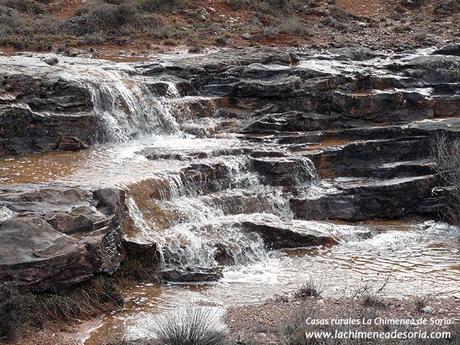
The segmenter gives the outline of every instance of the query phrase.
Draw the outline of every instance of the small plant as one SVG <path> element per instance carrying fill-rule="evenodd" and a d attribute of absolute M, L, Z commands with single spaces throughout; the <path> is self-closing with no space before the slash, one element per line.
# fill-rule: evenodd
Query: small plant
<path fill-rule="evenodd" d="M 379 295 L 374 293 L 370 291 L 363 296 L 363 304 L 364 306 L 378 309 L 385 309 L 387 306 L 384 301 Z"/>
<path fill-rule="evenodd" d="M 32 14 L 40 14 L 45 12 L 40 3 L 36 1 L 32 0 L 0 0 L 0 5 L 2 5 L 6 7 L 12 8 L 22 13 L 34 15 Z"/>
<path fill-rule="evenodd" d="M 435 169 L 440 179 L 443 201 L 443 206 L 440 211 L 442 216 L 449 222 L 455 225 L 460 225 L 460 150 L 460 140 L 453 140 L 444 135 L 434 137 L 433 141 L 431 158 L 435 164 Z"/>
<path fill-rule="evenodd" d="M 301 36 L 311 36 L 313 35 L 311 30 L 307 25 L 307 24 L 303 22 L 296 18 L 291 18 L 288 20 L 284 21 L 280 24 L 278 25 L 278 29 L 280 33 L 291 34 L 293 34 Z"/>
<path fill-rule="evenodd" d="M 418 312 L 423 312 L 423 310 L 426 306 L 427 307 L 430 297 L 428 296 L 418 296 L 414 298 L 414 303 Z"/>
<path fill-rule="evenodd" d="M 318 297 L 322 294 L 323 290 L 322 286 L 321 286 L 310 279 L 307 283 L 306 283 L 294 293 L 294 297 L 298 299 L 304 299 L 310 297 Z"/>
<path fill-rule="evenodd" d="M 148 12 L 157 12 L 168 11 L 183 8 L 188 3 L 184 0 L 138 0 L 137 3 L 140 10 Z"/>
<path fill-rule="evenodd" d="M 357 290 L 353 296 L 354 299 L 358 296 L 362 296 L 363 305 L 367 307 L 379 309 L 383 309 L 387 307 L 383 299 L 380 295 L 385 288 L 389 282 L 392 274 L 389 274 L 381 286 L 377 288 L 372 287 L 367 285 Z"/>
<path fill-rule="evenodd" d="M 406 32 L 412 30 L 409 27 L 401 25 L 397 26 L 396 25 L 393 29 L 394 32 L 400 34 L 402 34 Z"/>
<path fill-rule="evenodd" d="M 56 320 L 67 321 L 79 317 L 91 316 L 97 311 L 105 310 L 114 306 L 119 306 L 123 304 L 123 299 L 117 288 L 109 278 L 102 277 L 98 277 L 75 288 L 67 292 L 59 293 L 45 293 L 37 294 L 21 290 L 20 288 L 11 283 L 6 283 L 0 284 L 0 338 L 12 339 L 29 327 L 42 327 L 49 320 Z"/>
<path fill-rule="evenodd" d="M 216 314 L 212 309 L 187 305 L 187 306 L 163 315 L 159 316 L 154 325 L 154 330 L 162 344 L 169 345 L 222 345 L 227 344 L 227 335 L 224 328 Z"/>

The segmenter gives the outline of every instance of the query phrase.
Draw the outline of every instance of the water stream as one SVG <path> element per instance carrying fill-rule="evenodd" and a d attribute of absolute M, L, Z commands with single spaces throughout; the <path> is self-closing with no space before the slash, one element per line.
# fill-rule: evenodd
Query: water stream
<path fill-rule="evenodd" d="M 439 296 L 460 296 L 460 268 L 458 261 L 460 246 L 460 230 L 447 224 L 424 220 L 367 222 L 355 224 L 301 220 L 293 219 L 288 200 L 281 187 L 267 185 L 250 167 L 247 156 L 230 152 L 254 148 L 287 152 L 273 143 L 250 142 L 230 133 L 210 138 L 194 136 L 181 131 L 179 122 L 192 116 L 187 107 L 190 98 L 181 97 L 173 83 L 169 83 L 165 96 L 154 95 L 144 77 L 136 76 L 130 64 L 89 63 L 84 59 L 65 64 L 58 76 L 89 88 L 97 114 L 103 121 L 109 141 L 79 152 L 56 152 L 1 158 L 0 163 L 0 184 L 66 184 L 84 186 L 115 186 L 125 189 L 128 194 L 127 206 L 138 232 L 137 237 L 157 244 L 161 249 L 162 269 L 213 268 L 221 265 L 216 262 L 216 250 L 224 250 L 227 256 L 222 279 L 209 283 L 153 285 L 145 284 L 134 286 L 126 292 L 128 303 L 122 312 L 104 316 L 101 324 L 84 344 L 94 345 L 109 334 L 126 333 L 132 338 L 143 337 L 148 331 L 148 318 L 180 301 L 221 307 L 245 303 L 256 303 L 279 294 L 294 290 L 311 278 L 324 286 L 324 296 L 350 296 L 361 286 L 379 284 L 391 276 L 384 292 L 387 296 L 410 296 L 416 294 L 435 294 Z M 296 229 L 308 229 L 331 235 L 338 240 L 338 245 L 284 250 L 268 250 L 260 235 L 243 231 L 238 225 L 247 220 L 259 220 Z M 321 188 L 327 188 L 327 181 L 319 181 L 314 171 L 309 171 L 312 180 L 298 182 L 298 187 L 306 193 L 321 193 Z M 206 165 L 195 172 L 217 167 L 219 174 L 197 179 L 183 173 L 195 164 Z M 327 69 L 332 68 L 319 60 L 303 62 L 306 66 Z M 147 159 L 142 150 L 161 154 L 170 158 Z M 24 69 L 21 64 L 27 57 L 13 59 L 9 62 L 19 70 Z M 26 68 L 48 68 L 40 64 L 33 66 L 29 61 Z"/>

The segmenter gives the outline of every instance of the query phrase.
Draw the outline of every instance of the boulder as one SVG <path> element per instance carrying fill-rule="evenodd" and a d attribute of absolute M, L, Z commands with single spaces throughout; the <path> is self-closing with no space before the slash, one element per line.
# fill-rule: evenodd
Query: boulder
<path fill-rule="evenodd" d="M 58 150 L 69 151 L 80 151 L 80 150 L 88 148 L 88 145 L 84 143 L 79 139 L 77 137 L 67 136 L 61 136 L 57 145 Z"/>
<path fill-rule="evenodd" d="M 334 219 L 352 221 L 358 221 L 376 218 L 394 218 L 401 217 L 411 214 L 432 214 L 433 208 L 420 208 L 421 204 L 432 197 L 432 190 L 437 184 L 437 177 L 433 175 L 379 180 L 378 179 L 354 180 L 335 184 L 337 188 L 334 192 L 307 197 L 295 197 L 290 199 L 290 205 L 295 217 L 302 219 L 321 220 Z"/>
<path fill-rule="evenodd" d="M 47 189 L 25 190 L 15 189 L 3 191 L 0 197 L 0 205 L 12 211 L 9 217 L 4 217 L 0 222 L 0 280 L 5 281 L 12 281 L 16 284 L 37 291 L 51 290 L 56 291 L 89 279 L 96 274 L 103 273 L 112 274 L 117 270 L 125 255 L 121 240 L 121 191 L 113 189 L 111 194 L 118 195 L 118 203 L 111 208 L 106 208 L 104 203 L 97 196 L 101 191 L 90 192 L 75 188 L 60 187 Z"/>
<path fill-rule="evenodd" d="M 223 277 L 222 268 L 188 268 L 186 269 L 173 269 L 165 270 L 161 271 L 161 278 L 169 282 L 180 283 L 197 283 L 217 281 Z"/>
<path fill-rule="evenodd" d="M 313 162 L 315 167 L 320 175 L 324 177 L 351 176 L 372 176 L 377 177 L 380 169 L 382 176 L 390 167 L 389 163 L 396 162 L 413 161 L 417 161 L 430 158 L 431 137 L 425 136 L 412 136 L 393 139 L 383 139 L 358 141 L 325 148 L 317 152 L 307 155 Z M 425 171 L 430 172 L 422 167 L 419 172 Z M 405 167 L 400 167 L 401 171 Z"/>
<path fill-rule="evenodd" d="M 432 54 L 445 55 L 451 55 L 460 56 L 460 44 L 458 43 L 452 43 L 454 44 L 449 44 L 439 49 L 435 50 Z"/>
<path fill-rule="evenodd" d="M 72 116 L 53 114 L 40 114 L 32 111 L 28 108 L 20 106 L 12 106 L 0 105 L 0 128 L 2 132 L 0 139 L 0 145 L 3 146 L 3 151 L 8 154 L 22 154 L 32 152 L 40 152 L 51 151 L 56 149 L 71 150 L 80 150 L 97 141 L 100 134 L 93 129 L 97 127 L 98 120 L 92 115 L 84 114 L 76 116 Z"/>
<path fill-rule="evenodd" d="M 308 159 L 300 157 L 261 157 L 257 158 L 251 158 L 250 160 L 251 168 L 261 175 L 264 182 L 270 185 L 289 186 L 294 186 L 311 180 L 316 177 L 316 173 L 315 168 L 311 161 Z"/>
<path fill-rule="evenodd" d="M 314 227 L 302 229 L 296 228 L 292 224 L 280 222 L 274 222 L 259 220 L 253 221 L 242 221 L 241 226 L 244 231 L 255 232 L 261 236 L 266 246 L 271 249 L 282 249 L 306 247 L 319 246 L 326 246 L 333 245 L 337 243 L 336 239 L 330 234 L 318 232 Z"/>

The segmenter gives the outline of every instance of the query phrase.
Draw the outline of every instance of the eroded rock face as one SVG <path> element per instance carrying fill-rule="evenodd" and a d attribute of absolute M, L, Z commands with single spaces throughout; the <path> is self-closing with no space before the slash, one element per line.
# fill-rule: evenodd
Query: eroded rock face
<path fill-rule="evenodd" d="M 270 185 L 289 186 L 294 186 L 316 178 L 316 171 L 311 161 L 307 159 L 287 157 L 261 157 L 259 158 L 251 158 L 250 163 L 254 170 L 258 172 L 263 178 L 265 182 Z"/>
<path fill-rule="evenodd" d="M 98 190 L 93 192 L 77 188 L 55 187 L 51 188 L 10 189 L 1 191 L 0 204 L 11 211 L 10 217 L 4 217 L 0 223 L 0 280 L 11 281 L 34 290 L 58 290 L 86 280 L 99 273 L 115 273 L 125 255 L 121 242 L 122 233 L 120 227 L 122 212 L 123 195 L 119 190 L 113 189 Z"/>
<path fill-rule="evenodd" d="M 200 268 L 195 269 L 189 268 L 191 269 L 183 270 L 177 269 L 165 270 L 161 272 L 161 278 L 168 282 L 181 283 L 205 282 L 216 281 L 223 277 L 221 270 L 223 269 L 215 268 L 216 269 Z"/>
<path fill-rule="evenodd" d="M 49 113 L 45 114 L 36 113 L 25 107 L 13 105 L 0 105 L 0 130 L 2 134 L 0 138 L 0 144 L 3 148 L 3 154 L 22 154 L 32 152 L 44 152 L 58 149 L 63 150 L 81 150 L 96 142 L 97 134 L 95 136 L 94 129 L 98 127 L 97 120 L 93 115 L 81 114 L 71 115 L 53 114 Z"/>
<path fill-rule="evenodd" d="M 151 133 L 163 126 L 170 131 L 175 122 L 164 117 L 165 109 L 161 104 L 168 103 L 168 110 L 182 129 L 201 136 L 209 136 L 221 131 L 244 131 L 250 133 L 329 130 L 340 128 L 359 128 L 364 126 L 397 124 L 430 118 L 455 116 L 460 104 L 458 83 L 460 58 L 455 54 L 455 46 L 448 46 L 430 55 L 401 54 L 388 62 L 382 59 L 388 53 L 361 48 L 349 48 L 333 49 L 327 52 L 296 52 L 284 48 L 230 49 L 214 53 L 120 66 L 110 63 L 64 57 L 59 57 L 59 64 L 49 66 L 39 58 L 4 59 L 4 68 L 0 69 L 0 120 L 2 152 L 15 153 L 61 149 L 80 149 L 97 142 L 108 140 L 127 140 L 140 134 Z M 213 122 L 205 130 L 203 120 L 211 118 Z M 78 67 L 84 63 L 87 69 Z"/>
<path fill-rule="evenodd" d="M 303 219 L 313 219 L 320 220 L 333 219 L 355 221 L 377 218 L 396 218 L 411 214 L 434 212 L 430 209 L 418 209 L 422 202 L 431 197 L 432 188 L 436 185 L 437 179 L 433 174 L 419 177 L 396 178 L 383 180 L 372 179 L 336 182 L 337 189 L 330 193 L 323 194 L 317 197 L 296 198 L 290 199 L 291 207 L 296 217 Z"/>
<path fill-rule="evenodd" d="M 296 229 L 292 224 L 279 222 L 281 223 L 266 222 L 258 220 L 254 221 L 245 221 L 241 223 L 241 227 L 246 231 L 254 232 L 260 235 L 263 239 L 267 247 L 271 249 L 280 249 L 323 246 L 328 246 L 338 244 L 332 233 L 319 233 L 314 225 L 310 228 Z"/>

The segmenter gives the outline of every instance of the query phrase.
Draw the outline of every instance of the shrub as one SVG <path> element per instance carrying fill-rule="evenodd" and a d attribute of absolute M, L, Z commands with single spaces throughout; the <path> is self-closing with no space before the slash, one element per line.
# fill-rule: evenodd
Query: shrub
<path fill-rule="evenodd" d="M 305 23 L 304 23 L 298 19 L 293 17 L 279 24 L 278 29 L 280 33 L 291 34 L 306 36 L 312 36 L 312 34 L 311 30 L 307 27 Z"/>
<path fill-rule="evenodd" d="M 363 297 L 363 304 L 364 306 L 373 308 L 382 309 L 386 308 L 387 306 L 384 301 L 384 299 L 377 294 L 372 292 L 367 292 Z"/>
<path fill-rule="evenodd" d="M 89 34 L 101 31 L 106 32 L 118 32 L 125 26 L 133 22 L 137 19 L 137 14 L 136 7 L 131 4 L 112 5 L 112 4 L 103 3 L 81 8 L 76 12 L 76 16 L 69 18 L 66 22 L 64 26 L 66 30 L 74 34 L 80 35 Z"/>
<path fill-rule="evenodd" d="M 175 311 L 159 316 L 154 325 L 154 332 L 158 335 L 160 342 L 166 345 L 222 345 L 227 344 L 227 335 L 217 316 L 212 309 L 199 307 L 195 307 L 188 305 L 185 308 L 181 308 Z"/>
<path fill-rule="evenodd" d="M 31 0 L 0 0 L 0 5 L 14 9 L 22 13 L 31 14 L 41 14 L 45 12 L 41 4 L 40 5 L 37 1 Z"/>
<path fill-rule="evenodd" d="M 315 281 L 310 280 L 294 293 L 294 297 L 296 298 L 303 299 L 309 297 L 318 297 L 322 294 L 323 290 L 323 288 L 314 282 Z"/>
<path fill-rule="evenodd" d="M 87 24 L 97 30 L 113 30 L 118 28 L 132 21 L 136 13 L 135 7 L 126 4 L 118 5 L 110 5 L 100 5 L 95 7 L 90 10 L 87 16 Z"/>
<path fill-rule="evenodd" d="M 185 7 L 188 1 L 182 0 L 138 0 L 137 3 L 140 10 L 148 12 L 158 12 L 179 9 Z"/>
<path fill-rule="evenodd" d="M 0 338 L 14 338 L 22 331 L 30 326 L 41 327 L 48 320 L 55 320 L 68 321 L 77 317 L 81 317 L 93 315 L 98 310 L 106 310 L 115 305 L 121 305 L 123 302 L 121 295 L 110 279 L 100 277 L 92 280 L 64 293 L 57 293 L 53 294 L 49 293 L 35 294 L 21 290 L 12 283 L 6 283 L 0 284 L 0 312 L 2 316 L 0 319 Z"/>
<path fill-rule="evenodd" d="M 227 3 L 231 6 L 236 10 L 239 10 L 245 8 L 250 8 L 254 10 L 259 11 L 266 13 L 273 13 L 288 9 L 293 1 L 287 0 L 227 0 Z"/>
<path fill-rule="evenodd" d="M 429 299 L 430 299 L 429 296 L 416 296 L 414 299 L 414 303 L 416 307 L 417 311 L 422 312 L 424 308 L 428 305 Z"/>
<path fill-rule="evenodd" d="M 0 319 L 0 338 L 15 338 L 23 326 L 29 323 L 30 319 L 34 314 L 31 301 L 31 296 L 26 294 L 22 294 L 10 283 L 7 283 L 0 285 L 0 312 L 2 316 Z"/>
<path fill-rule="evenodd" d="M 460 140 L 453 140 L 445 135 L 439 135 L 434 138 L 433 141 L 431 157 L 435 165 L 436 172 L 440 178 L 441 186 L 443 190 L 444 198 L 443 206 L 440 210 L 442 216 L 451 223 L 456 225 L 460 225 Z"/>

